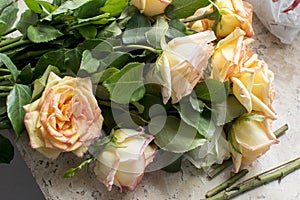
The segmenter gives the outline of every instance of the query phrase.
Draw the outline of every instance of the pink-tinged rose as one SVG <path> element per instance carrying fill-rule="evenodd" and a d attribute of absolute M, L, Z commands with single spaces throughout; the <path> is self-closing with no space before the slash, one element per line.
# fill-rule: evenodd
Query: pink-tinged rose
<path fill-rule="evenodd" d="M 23 107 L 26 112 L 24 122 L 29 135 L 31 147 L 37 150 L 47 157 L 53 159 L 57 158 L 61 152 L 72 152 L 81 158 L 86 151 L 87 151 L 90 144 L 100 136 L 103 119 L 101 111 L 93 94 L 91 80 L 88 78 L 75 78 L 66 76 L 62 79 L 52 72 L 49 75 L 46 86 L 40 98 L 32 103 Z"/>
<path fill-rule="evenodd" d="M 141 13 L 142 13 L 146 16 L 151 17 L 160 14 L 164 13 L 165 8 L 173 1 L 171 0 L 131 0 L 132 5 L 133 5 L 139 9 Z"/>
<path fill-rule="evenodd" d="M 104 183 L 109 191 L 112 189 L 112 185 L 115 185 L 119 187 L 122 192 L 122 187 L 126 187 L 130 190 L 133 191 L 141 181 L 143 177 L 145 168 L 152 162 L 155 155 L 157 151 L 157 147 L 155 145 L 149 144 L 154 138 L 153 136 L 145 134 L 143 131 L 137 131 L 129 129 L 117 129 L 113 134 L 115 141 L 108 143 L 102 151 L 98 154 L 97 159 L 96 165 L 94 171 L 98 179 L 103 183 Z"/>
<path fill-rule="evenodd" d="M 236 173 L 242 164 L 249 165 L 268 150 L 272 144 L 275 144 L 279 142 L 276 138 L 271 129 L 271 120 L 267 119 L 262 120 L 264 121 L 248 120 L 239 120 L 235 122 L 232 126 L 231 132 L 232 144 L 230 144 L 230 150 L 232 154 L 233 161 Z"/>
<path fill-rule="evenodd" d="M 252 24 L 253 6 L 247 2 L 240 0 L 217 0 L 213 3 L 218 7 L 219 11 L 222 16 L 220 22 L 218 22 L 216 32 L 216 36 L 219 38 L 224 38 L 232 32 L 237 28 L 239 28 L 245 31 L 247 37 L 252 37 L 254 34 Z M 214 25 L 215 21 L 213 20 L 204 19 L 191 24 L 191 29 L 196 31 L 211 30 Z M 193 18 L 194 17 L 202 15 L 205 13 L 202 8 L 194 14 Z M 206 12 L 211 12 L 212 8 L 207 6 Z"/>
<path fill-rule="evenodd" d="M 216 39 L 213 31 L 203 31 L 205 32 L 197 33 L 192 35 L 181 37 L 176 38 L 170 41 L 164 49 L 162 54 L 157 61 L 156 64 L 157 69 L 160 73 L 162 80 L 162 90 L 163 100 L 165 104 L 172 97 L 172 103 L 176 103 L 183 97 L 190 94 L 195 86 L 200 80 L 203 76 L 203 72 L 207 67 L 209 59 L 213 52 L 213 44 L 208 44 Z"/>

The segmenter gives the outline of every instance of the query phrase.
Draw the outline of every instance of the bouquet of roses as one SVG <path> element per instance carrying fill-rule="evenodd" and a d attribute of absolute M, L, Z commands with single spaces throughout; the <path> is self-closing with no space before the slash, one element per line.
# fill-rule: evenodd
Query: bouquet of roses
<path fill-rule="evenodd" d="M 15 23 L 18 10 L 16 3 L 12 0 L 5 0 L 0 3 L 0 95 L 0 128 L 8 128 L 12 127 L 17 137 L 26 130 L 32 147 L 50 159 L 54 159 L 64 152 L 73 152 L 76 156 L 88 158 L 79 166 L 68 171 L 65 176 L 70 177 L 85 164 L 95 162 L 94 171 L 99 180 L 105 184 L 110 191 L 113 185 L 134 190 L 143 177 L 144 172 L 162 169 L 174 172 L 179 171 L 181 159 L 187 159 L 198 168 L 208 169 L 214 164 L 220 164 L 231 155 L 236 173 L 244 165 L 249 165 L 278 141 L 271 128 L 272 120 L 276 120 L 276 114 L 272 107 L 274 92 L 272 85 L 273 75 L 266 63 L 253 53 L 249 45 L 253 40 L 252 17 L 253 10 L 250 4 L 241 0 L 58 0 L 52 2 L 35 0 L 24 0 L 28 8 Z M 12 150 L 6 139 L 1 135 L 1 162 L 10 162 Z M 20 36 L 12 37 L 10 33 L 18 31 Z"/>

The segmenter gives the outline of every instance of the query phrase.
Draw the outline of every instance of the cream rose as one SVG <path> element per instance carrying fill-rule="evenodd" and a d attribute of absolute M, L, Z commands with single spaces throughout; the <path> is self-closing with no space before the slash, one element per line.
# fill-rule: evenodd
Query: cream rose
<path fill-rule="evenodd" d="M 62 79 L 52 72 L 49 75 L 45 89 L 40 98 L 32 103 L 23 107 L 26 112 L 24 122 L 29 135 L 31 147 L 37 150 L 47 157 L 53 159 L 57 158 L 61 152 L 72 152 L 80 157 L 86 152 L 91 142 L 100 137 L 103 119 L 102 115 L 92 91 L 92 84 L 90 78 L 75 78 L 66 76 Z"/>
<path fill-rule="evenodd" d="M 237 27 L 245 31 L 247 37 L 252 37 L 254 34 L 252 24 L 253 6 L 245 1 L 239 0 L 217 0 L 213 3 L 218 7 L 219 11 L 222 16 L 220 21 L 217 26 L 216 35 L 219 38 L 224 38 L 236 29 Z M 192 24 L 191 29 L 197 31 L 210 30 L 214 24 L 213 20 L 204 19 Z M 193 17 L 203 15 L 205 11 L 204 11 L 202 7 L 199 11 L 197 11 Z M 205 8 L 207 12 L 210 12 L 212 8 L 210 7 Z"/>
<path fill-rule="evenodd" d="M 117 129 L 113 134 L 115 141 L 109 143 L 105 146 L 104 150 L 99 153 L 94 171 L 99 180 L 104 183 L 107 187 L 110 192 L 113 184 L 117 186 L 122 190 L 122 187 L 126 187 L 130 190 L 133 191 L 141 181 L 143 177 L 145 168 L 152 162 L 155 155 L 157 151 L 157 146 L 148 144 L 155 138 L 153 136 L 145 134 L 143 131 L 137 131 L 129 129 Z"/>
<path fill-rule="evenodd" d="M 173 1 L 171 0 L 131 0 L 132 5 L 133 5 L 139 9 L 141 13 L 142 13 L 147 16 L 151 17 L 156 15 L 164 13 L 165 8 Z"/>
<path fill-rule="evenodd" d="M 172 97 L 172 103 L 176 103 L 183 97 L 190 94 L 195 86 L 203 76 L 203 72 L 207 67 L 209 58 L 213 52 L 213 44 L 207 44 L 216 39 L 214 33 L 210 31 L 203 32 L 187 36 L 181 37 L 176 38 L 170 41 L 164 49 L 162 54 L 159 58 L 156 63 L 157 68 L 161 75 L 162 81 L 162 90 L 163 100 L 165 104 Z"/>
<path fill-rule="evenodd" d="M 233 161 L 236 173 L 242 164 L 249 165 L 268 150 L 272 144 L 278 143 L 278 141 L 273 133 L 271 129 L 271 120 L 267 119 L 262 121 L 250 120 L 252 121 L 246 120 L 239 120 L 233 123 L 231 131 L 232 144 L 230 144 L 230 150 L 232 154 Z"/>

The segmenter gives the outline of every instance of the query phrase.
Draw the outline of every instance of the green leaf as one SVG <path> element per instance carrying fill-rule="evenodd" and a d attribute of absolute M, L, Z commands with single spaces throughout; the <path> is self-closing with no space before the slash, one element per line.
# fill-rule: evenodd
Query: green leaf
<path fill-rule="evenodd" d="M 18 70 L 17 68 L 8 56 L 5 54 L 0 53 L 0 64 L 1 66 L 1 62 L 6 66 L 13 76 L 13 81 L 16 81 L 18 77 Z"/>
<path fill-rule="evenodd" d="M 91 26 L 86 26 L 77 28 L 77 29 L 82 36 L 87 40 L 90 39 L 94 39 L 96 37 L 97 33 L 97 28 L 95 26 L 89 25 Z"/>
<path fill-rule="evenodd" d="M 48 2 L 44 1 L 38 1 L 38 2 L 40 5 L 41 6 L 49 13 L 50 13 L 54 12 L 57 8 L 58 7 Z"/>
<path fill-rule="evenodd" d="M 14 156 L 14 148 L 13 146 L 8 139 L 1 135 L 0 136 L 0 163 L 5 163 L 9 164 L 13 158 Z"/>
<path fill-rule="evenodd" d="M 201 99 L 217 103 L 223 102 L 227 97 L 229 92 L 229 83 L 227 82 L 222 83 L 222 82 L 216 80 L 210 79 L 208 79 L 203 82 L 199 83 L 194 89 L 195 92 L 197 97 Z"/>
<path fill-rule="evenodd" d="M 23 34 L 27 33 L 27 30 L 30 25 L 36 25 L 39 19 L 38 20 L 38 15 L 30 10 L 27 10 L 23 13 L 22 13 L 21 17 L 16 27 L 19 31 Z"/>
<path fill-rule="evenodd" d="M 181 169 L 181 165 L 183 156 L 180 156 L 179 158 L 169 165 L 161 169 L 163 170 L 170 173 L 175 173 L 180 171 Z"/>
<path fill-rule="evenodd" d="M 49 52 L 40 57 L 36 65 L 35 72 L 35 77 L 42 75 L 49 65 L 51 65 L 56 66 L 59 70 L 63 72 L 67 70 L 67 69 L 72 70 L 76 74 L 80 66 L 81 60 L 82 59 L 81 52 L 79 49 L 75 48 L 76 49 L 61 49 L 54 51 Z"/>
<path fill-rule="evenodd" d="M 98 15 L 102 13 L 99 8 L 103 7 L 106 1 L 107 0 L 92 0 L 81 6 L 74 11 L 74 16 L 77 18 L 85 19 L 86 18 L 90 18 Z M 98 9 L 95 9 L 96 8 Z"/>
<path fill-rule="evenodd" d="M 51 26 L 38 24 L 37 26 L 30 25 L 27 30 L 28 32 L 28 37 L 31 41 L 35 43 L 48 42 L 53 40 L 63 35 L 60 31 Z"/>
<path fill-rule="evenodd" d="M 114 22 L 107 26 L 98 33 L 97 38 L 108 38 L 117 36 L 121 34 L 122 32 L 122 31 L 118 23 L 114 21 Z"/>
<path fill-rule="evenodd" d="M 106 70 L 93 74 L 91 77 L 93 83 L 101 83 L 103 82 L 116 73 L 120 71 L 119 69 L 111 67 L 112 68 L 107 68 Z"/>
<path fill-rule="evenodd" d="M 33 74 L 30 63 L 26 65 L 22 70 L 19 76 L 21 82 L 25 84 L 27 84 L 31 83 L 31 82 L 33 78 Z"/>
<path fill-rule="evenodd" d="M 205 116 L 201 115 L 203 108 L 202 108 L 201 112 L 198 111 L 194 109 L 195 105 L 193 107 L 190 102 L 188 102 L 180 101 L 180 103 L 172 106 L 177 109 L 177 110 L 179 113 L 181 118 L 184 122 L 192 127 L 194 127 L 198 132 L 200 134 L 205 137 L 207 136 L 209 131 L 213 131 L 209 129 L 213 129 L 214 127 L 211 122 L 212 119 L 204 117 Z M 203 104 L 198 104 L 199 109 L 202 105 Z"/>
<path fill-rule="evenodd" d="M 31 97 L 31 90 L 29 86 L 19 84 L 15 84 L 12 90 L 9 94 L 7 98 L 7 113 L 13 127 L 13 129 L 17 136 L 18 137 L 24 130 L 25 129 L 24 122 L 25 111 L 23 110 L 23 106 L 29 103 L 30 103 Z"/>
<path fill-rule="evenodd" d="M 200 112 L 198 113 L 202 113 L 203 110 L 205 106 L 205 103 L 202 101 L 191 95 L 189 97 L 189 101 L 191 105 L 194 110 Z"/>
<path fill-rule="evenodd" d="M 92 0 L 73 0 L 71 1 L 65 1 L 55 10 L 43 19 L 44 20 L 46 20 L 51 21 L 53 16 L 61 14 L 66 13 L 71 10 L 74 10 L 82 6 Z"/>
<path fill-rule="evenodd" d="M 143 72 L 144 64 L 140 63 L 128 63 L 124 68 L 119 71 L 121 72 L 116 73 L 106 80 L 103 84 L 108 90 L 109 91 L 111 96 L 111 100 L 117 103 L 126 104 L 132 102 L 138 101 L 139 100 L 144 96 L 145 90 L 144 84 L 143 81 Z"/>
<path fill-rule="evenodd" d="M 91 74 L 97 72 L 98 72 L 99 64 L 99 60 L 95 59 L 92 55 L 92 53 L 88 50 L 86 50 L 83 52 L 82 59 L 80 67 L 80 70 L 84 70 L 89 73 Z"/>
<path fill-rule="evenodd" d="M 150 21 L 143 15 L 138 13 L 138 14 L 133 15 L 131 19 L 127 23 L 125 32 L 123 34 L 122 39 L 125 44 L 138 44 L 147 42 L 145 34 L 145 32 L 149 31 L 151 26 Z"/>
<path fill-rule="evenodd" d="M 197 10 L 202 7 L 208 6 L 211 2 L 210 0 L 173 0 L 165 10 L 165 14 L 171 19 L 179 19 L 186 18 L 194 14 L 196 10 Z"/>
<path fill-rule="evenodd" d="M 26 4 L 29 9 L 36 13 L 41 14 L 43 11 L 38 1 L 36 0 L 24 0 Z"/>
<path fill-rule="evenodd" d="M 18 8 L 16 3 L 13 4 L 5 8 L 2 13 L 0 11 L 0 21 L 2 21 L 2 24 L 0 24 L 0 35 L 3 35 L 12 28 L 17 18 Z"/>
<path fill-rule="evenodd" d="M 234 119 L 247 112 L 243 105 L 238 101 L 234 95 L 229 95 L 227 99 L 223 102 L 215 105 L 215 108 L 213 108 L 217 111 L 215 113 L 213 112 L 214 115 L 213 115 L 218 126 L 223 125 L 227 123 L 232 121 Z"/>
<path fill-rule="evenodd" d="M 53 72 L 58 75 L 60 74 L 60 72 L 58 68 L 54 66 L 50 65 L 49 65 L 47 69 L 45 71 L 41 78 L 35 80 L 34 83 L 34 88 L 32 96 L 32 101 L 33 101 L 39 98 L 41 95 L 46 85 L 50 72 Z"/>
<path fill-rule="evenodd" d="M 146 36 L 147 42 L 152 46 L 157 49 L 162 49 L 161 44 L 161 42 L 165 40 L 165 36 L 166 32 L 168 29 L 168 24 L 165 18 L 161 16 L 160 15 L 157 19 L 157 20 L 153 27 L 145 34 Z"/>
<path fill-rule="evenodd" d="M 151 119 L 149 126 L 149 133 L 155 136 L 155 144 L 166 151 L 170 151 L 176 153 L 184 153 L 204 144 L 206 141 L 197 131 L 196 129 L 188 125 L 179 119 L 173 116 L 159 116 Z"/>
<path fill-rule="evenodd" d="M 99 9 L 102 11 L 106 13 L 110 13 L 112 16 L 116 16 L 120 14 L 125 8 L 128 4 L 128 0 L 106 0 L 106 1 L 105 5 L 101 8 Z"/>
<path fill-rule="evenodd" d="M 13 0 L 1 0 L 0 3 L 0 14 L 1 12 L 1 11 L 15 1 Z"/>
<path fill-rule="evenodd" d="M 166 34 L 166 36 L 173 39 L 174 38 L 178 37 L 182 37 L 186 35 L 185 32 L 186 34 L 186 27 L 185 23 L 181 21 L 178 19 L 173 19 L 175 20 L 171 20 L 167 23 L 169 24 L 169 28 Z"/>
<path fill-rule="evenodd" d="M 12 127 L 10 121 L 7 116 L 0 116 L 0 129 L 8 129 Z"/>

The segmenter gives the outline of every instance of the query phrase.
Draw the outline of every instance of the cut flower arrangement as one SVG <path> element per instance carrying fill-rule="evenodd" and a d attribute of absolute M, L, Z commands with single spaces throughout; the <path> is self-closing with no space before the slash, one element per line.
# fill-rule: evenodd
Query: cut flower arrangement
<path fill-rule="evenodd" d="M 182 159 L 188 159 L 195 167 L 209 170 L 231 157 L 235 172 L 239 172 L 241 167 L 249 165 L 278 141 L 270 126 L 277 117 L 272 105 L 274 95 L 273 80 L 274 75 L 266 63 L 253 53 L 249 45 L 253 40 L 252 15 L 253 9 L 250 3 L 240 0 L 56 0 L 52 2 L 37 0 L 24 0 L 28 8 L 17 21 L 18 5 L 12 0 L 5 0 L 0 2 L 0 107 L 0 128 L 12 128 L 17 138 L 26 130 L 30 140 L 31 147 L 50 159 L 56 159 L 61 153 L 72 152 L 77 156 L 84 158 L 82 164 L 67 171 L 64 177 L 71 177 L 86 164 L 93 164 L 95 176 L 111 190 L 113 185 L 134 190 L 141 181 L 145 172 L 163 169 L 170 172 L 179 172 Z M 0 162 L 9 163 L 13 156 L 13 148 L 5 137 L 0 135 Z M 20 36 L 12 37 L 11 32 L 18 32 Z"/>

